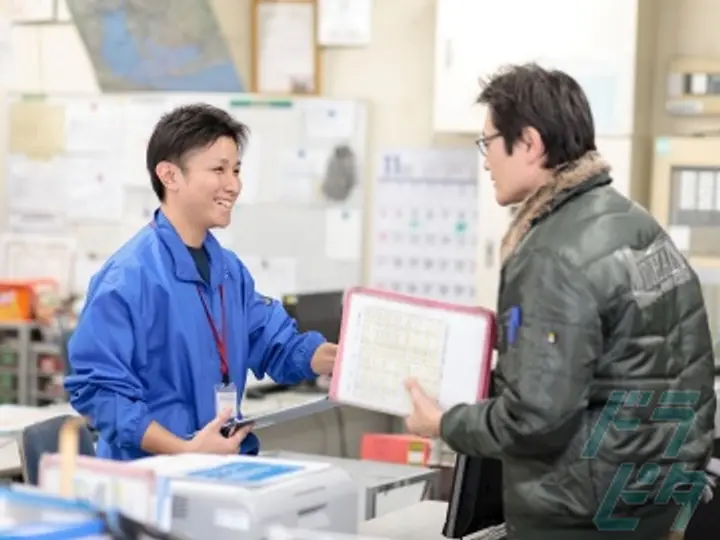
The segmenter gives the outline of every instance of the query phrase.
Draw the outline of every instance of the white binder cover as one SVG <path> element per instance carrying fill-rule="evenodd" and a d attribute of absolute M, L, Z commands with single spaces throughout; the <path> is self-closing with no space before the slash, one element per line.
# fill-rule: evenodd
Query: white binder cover
<path fill-rule="evenodd" d="M 404 417 L 411 413 L 411 404 L 404 382 L 410 377 L 415 377 L 432 398 L 436 399 L 444 410 L 460 403 L 473 403 L 487 396 L 496 329 L 495 313 L 483 308 L 455 305 L 383 291 L 364 288 L 354 288 L 347 292 L 344 307 L 340 344 L 329 395 L 334 401 L 362 408 Z"/>

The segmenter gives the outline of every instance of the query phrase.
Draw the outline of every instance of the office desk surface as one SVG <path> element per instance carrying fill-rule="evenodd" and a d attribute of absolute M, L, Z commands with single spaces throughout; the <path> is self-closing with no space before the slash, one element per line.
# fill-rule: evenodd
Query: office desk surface
<path fill-rule="evenodd" d="M 283 451 L 271 451 L 262 453 L 265 455 L 301 461 L 320 461 L 331 464 L 348 472 L 355 482 L 365 490 L 365 519 L 373 519 L 377 513 L 377 496 L 383 493 L 414 484 L 425 483 L 427 488 L 435 488 L 440 476 L 440 471 L 423 467 L 388 463 L 374 461 L 342 458 Z"/>
<path fill-rule="evenodd" d="M 360 523 L 358 532 L 363 535 L 371 536 L 396 540 L 448 540 L 441 534 L 447 510 L 447 503 L 439 501 L 422 501 L 416 504 L 391 512 L 383 516 L 364 522 Z"/>
<path fill-rule="evenodd" d="M 0 405 L 0 477 L 9 477 L 21 474 L 21 466 L 18 448 L 18 438 L 23 429 L 27 426 L 57 416 L 67 414 L 75 415 L 74 410 L 66 403 L 42 407 L 38 407 L 11 405 Z"/>
<path fill-rule="evenodd" d="M 5 478 L 19 474 L 21 466 L 16 438 L 25 426 L 62 414 L 75 414 L 68 403 L 43 407 L 8 406 L 5 415 L 0 405 L 0 476 Z M 334 426 L 327 425 L 319 419 L 309 419 L 303 422 L 299 420 L 296 426 L 275 426 L 258 431 L 266 448 L 294 448 L 299 430 L 306 436 L 311 430 L 315 439 L 331 438 L 327 434 L 336 435 Z M 247 416 L 262 414 L 317 399 L 318 395 L 290 391 L 271 394 L 263 399 L 244 399 L 241 405 L 242 413 Z M 380 415 L 371 415 L 359 410 L 351 412 L 347 428 L 347 435 L 353 448 L 364 431 L 379 431 L 384 429 L 386 423 Z M 304 451 L 319 452 L 323 448 L 306 448 L 301 446 Z M 3 426 L 3 417 L 7 420 Z"/>
<path fill-rule="evenodd" d="M 422 501 L 415 504 L 389 513 L 383 516 L 359 524 L 358 534 L 392 540 L 448 540 L 441 534 L 445 522 L 448 503 L 439 501 Z M 505 537 L 503 527 L 485 530 L 465 537 L 465 540 L 497 540 Z"/>

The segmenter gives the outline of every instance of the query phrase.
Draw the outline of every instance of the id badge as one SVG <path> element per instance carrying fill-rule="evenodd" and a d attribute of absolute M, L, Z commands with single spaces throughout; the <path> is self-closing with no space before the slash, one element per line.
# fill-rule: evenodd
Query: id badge
<path fill-rule="evenodd" d="M 216 416 L 226 409 L 230 409 L 232 412 L 231 418 L 236 418 L 238 406 L 237 399 L 237 391 L 236 386 L 232 383 L 226 385 L 220 384 L 215 385 L 215 394 Z"/>

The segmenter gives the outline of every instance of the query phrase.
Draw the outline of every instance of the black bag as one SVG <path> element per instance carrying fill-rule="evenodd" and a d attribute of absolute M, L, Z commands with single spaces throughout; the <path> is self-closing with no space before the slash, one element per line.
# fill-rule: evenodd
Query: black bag
<path fill-rule="evenodd" d="M 504 524 L 502 477 L 502 461 L 495 459 L 471 457 L 459 454 L 456 462 L 452 488 L 443 533 L 446 538 L 462 538 L 486 529 Z M 494 380 L 492 377 L 489 394 L 491 397 L 496 395 Z"/>

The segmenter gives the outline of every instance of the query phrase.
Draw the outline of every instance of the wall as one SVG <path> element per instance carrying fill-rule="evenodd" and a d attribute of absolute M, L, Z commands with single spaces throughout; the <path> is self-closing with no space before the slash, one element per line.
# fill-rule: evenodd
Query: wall
<path fill-rule="evenodd" d="M 716 0 L 655 0 L 659 16 L 657 40 L 653 62 L 655 69 L 654 77 L 655 83 L 653 98 L 654 105 L 652 129 L 655 136 L 677 134 L 686 135 L 708 131 L 718 131 L 720 127 L 720 118 L 710 119 L 689 119 L 675 118 L 666 114 L 664 110 L 665 70 L 671 60 L 679 56 L 720 57 L 720 35 L 717 30 L 717 22 L 720 16 L 720 3 Z"/>
<path fill-rule="evenodd" d="M 471 144 L 472 139 L 452 136 L 434 137 L 431 128 L 432 108 L 433 48 L 435 0 L 384 0 L 375 2 L 372 43 L 369 47 L 354 49 L 332 49 L 324 53 L 324 85 L 326 95 L 367 100 L 370 105 L 368 157 L 372 159 L 383 146 L 428 145 L 438 140 L 441 144 Z M 89 59 L 72 24 L 38 26 L 34 38 L 42 43 L 42 53 L 29 56 L 20 49 L 19 59 L 15 64 L 21 70 L 15 78 L 14 91 L 39 80 L 43 84 L 35 91 L 49 91 L 61 85 L 62 90 L 97 92 L 98 87 Z M 210 0 L 237 67 L 244 73 L 249 73 L 250 56 L 247 45 L 249 32 L 249 0 Z M 0 229 L 4 221 L 4 203 L 0 189 Z M 66 68 L 68 77 L 64 82 L 59 79 L 61 65 Z M 16 36 L 16 45 L 32 38 L 27 35 L 20 39 Z M 6 145 L 0 146 L 0 166 Z M 36 62 L 38 56 L 45 61 Z"/>
<path fill-rule="evenodd" d="M 471 144 L 470 137 L 434 136 L 431 128 L 433 83 L 433 52 L 435 0 L 376 0 L 374 4 L 372 44 L 367 48 L 332 50 L 324 52 L 325 91 L 327 95 L 368 100 L 370 104 L 369 155 L 371 159 L 386 145 Z M 653 103 L 652 114 L 640 129 L 653 135 L 678 133 L 687 134 L 720 127 L 720 120 L 674 119 L 664 113 L 665 66 L 676 55 L 720 55 L 720 36 L 714 27 L 720 12 L 720 2 L 714 0 L 653 0 L 652 5 L 658 26 L 652 49 L 642 55 L 652 73 L 654 87 L 647 92 Z M 27 35 L 17 40 L 15 90 L 20 90 L 18 81 L 41 81 L 44 90 L 56 89 L 61 77 L 76 90 L 97 91 L 97 85 L 88 58 L 72 25 L 38 27 L 35 39 L 43 42 L 42 54 L 23 55 L 23 40 L 31 39 Z M 249 0 L 211 0 L 236 65 L 247 74 L 250 58 L 247 43 L 249 32 Z M 4 220 L 3 192 L 0 188 L 0 225 Z M 0 168 L 3 164 L 5 140 L 0 140 Z M 641 179 L 641 184 L 648 184 L 650 175 L 648 170 Z"/>

